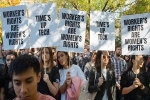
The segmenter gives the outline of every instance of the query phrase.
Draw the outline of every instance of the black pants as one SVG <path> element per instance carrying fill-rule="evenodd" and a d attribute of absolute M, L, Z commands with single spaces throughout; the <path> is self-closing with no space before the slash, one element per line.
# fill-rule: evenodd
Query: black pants
<path fill-rule="evenodd" d="M 116 100 L 122 100 L 123 95 L 122 97 L 122 91 L 117 88 L 119 87 L 116 87 Z"/>

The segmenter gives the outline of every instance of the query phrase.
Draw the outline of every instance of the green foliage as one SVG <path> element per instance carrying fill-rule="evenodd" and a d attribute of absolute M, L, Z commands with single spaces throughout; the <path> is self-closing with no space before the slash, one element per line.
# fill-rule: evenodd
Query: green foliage
<path fill-rule="evenodd" d="M 116 35 L 115 44 L 117 45 L 121 45 L 121 35 L 117 36 Z"/>
<path fill-rule="evenodd" d="M 125 11 L 123 14 L 126 15 L 130 15 L 137 14 L 146 13 L 150 12 L 150 0 L 136 0 L 135 5 L 134 3 L 131 7 L 130 5 L 130 9 Z"/>

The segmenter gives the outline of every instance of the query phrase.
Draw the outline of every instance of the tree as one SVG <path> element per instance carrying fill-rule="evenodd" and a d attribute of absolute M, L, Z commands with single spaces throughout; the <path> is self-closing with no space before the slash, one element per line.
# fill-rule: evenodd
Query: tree
<path fill-rule="evenodd" d="M 127 15 L 136 14 L 146 13 L 150 12 L 150 0 L 135 0 L 135 3 L 129 7 L 129 9 L 123 12 L 123 15 Z"/>

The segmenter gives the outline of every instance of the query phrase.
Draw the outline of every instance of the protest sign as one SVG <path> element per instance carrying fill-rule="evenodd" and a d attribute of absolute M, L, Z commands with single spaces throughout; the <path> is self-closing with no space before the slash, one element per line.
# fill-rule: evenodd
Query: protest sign
<path fill-rule="evenodd" d="M 30 5 L 28 6 L 29 12 L 29 20 L 30 34 L 31 48 L 47 47 L 52 46 L 58 46 L 59 44 L 59 40 L 60 36 L 58 35 L 60 35 L 57 30 L 58 28 L 57 19 L 56 21 L 57 15 L 56 4 L 54 3 L 51 4 L 49 3 L 45 4 L 36 4 Z"/>
<path fill-rule="evenodd" d="M 115 49 L 115 29 L 113 13 L 108 12 L 92 11 L 90 13 L 90 50 L 103 50 L 114 51 Z"/>
<path fill-rule="evenodd" d="M 74 52 L 83 53 L 84 49 L 85 38 L 86 26 L 86 12 L 82 11 L 70 10 L 65 9 L 61 9 L 60 12 L 60 16 L 59 31 L 60 35 L 61 33 L 60 40 L 61 38 L 60 42 L 60 46 L 56 49 L 59 51 L 61 51 Z"/>
<path fill-rule="evenodd" d="M 2 34 L 4 50 L 9 50 L 20 49 L 29 48 L 28 38 L 29 34 L 28 29 L 28 20 L 26 16 L 26 6 L 22 5 L 20 6 L 9 7 L 3 8 L 1 9 L 2 25 Z"/>
<path fill-rule="evenodd" d="M 144 13 L 146 14 L 141 14 L 131 15 L 123 16 L 121 20 L 121 25 L 122 41 L 122 54 L 125 55 L 148 55 L 150 54 L 150 50 L 149 46 L 150 42 L 150 13 Z"/>

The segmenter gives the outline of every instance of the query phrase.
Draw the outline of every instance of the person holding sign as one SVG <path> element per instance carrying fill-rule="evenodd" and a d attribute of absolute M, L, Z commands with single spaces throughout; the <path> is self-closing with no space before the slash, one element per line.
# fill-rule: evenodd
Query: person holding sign
<path fill-rule="evenodd" d="M 150 91 L 148 87 L 148 77 L 147 73 L 143 70 L 141 69 L 143 66 L 144 60 L 142 55 L 136 55 L 138 56 L 133 55 L 131 58 L 131 65 L 129 69 L 122 74 L 121 79 L 121 87 L 122 93 L 124 96 L 124 100 L 145 100 L 144 98 L 150 95 Z"/>
<path fill-rule="evenodd" d="M 86 81 L 86 79 L 83 72 L 82 71 L 78 65 L 76 65 L 72 64 L 68 54 L 67 52 L 58 51 L 57 54 L 57 59 L 58 65 L 60 76 L 60 86 L 59 90 L 61 94 L 61 100 L 67 100 L 66 93 L 67 88 L 70 86 L 71 86 L 72 82 L 71 76 L 72 77 L 76 76 L 80 78 L 84 81 Z"/>
<path fill-rule="evenodd" d="M 18 57 L 14 60 L 13 60 L 9 68 L 9 75 L 11 76 L 13 84 L 14 89 L 17 96 L 17 97 L 12 100 L 56 100 L 52 97 L 47 95 L 41 94 L 41 93 L 37 91 L 37 87 L 38 83 L 39 82 L 41 77 L 40 66 L 39 61 L 34 56 L 28 55 L 23 55 Z"/>
<path fill-rule="evenodd" d="M 54 64 L 52 50 L 50 47 L 44 47 L 46 48 L 42 48 L 40 53 L 40 57 L 41 73 L 41 79 L 38 85 L 38 88 L 39 92 L 52 96 L 56 99 L 57 99 L 56 95 L 57 95 L 59 88 L 59 83 L 60 77 L 58 69 Z"/>
<path fill-rule="evenodd" d="M 109 52 L 107 51 L 98 51 L 96 55 L 95 66 L 95 68 L 92 68 L 90 72 L 89 81 L 89 86 L 88 90 L 90 94 L 91 93 L 97 92 L 97 93 L 94 100 L 116 100 L 115 93 L 116 86 L 114 85 L 116 84 L 115 79 L 115 74 L 113 70 L 113 66 L 112 68 L 111 63 Z M 95 74 L 96 72 L 96 76 Z"/>

